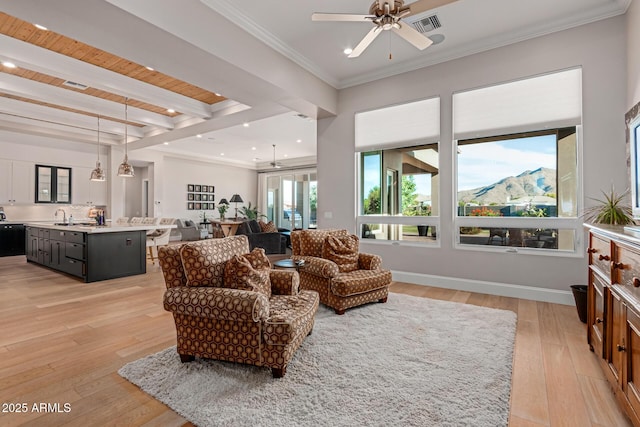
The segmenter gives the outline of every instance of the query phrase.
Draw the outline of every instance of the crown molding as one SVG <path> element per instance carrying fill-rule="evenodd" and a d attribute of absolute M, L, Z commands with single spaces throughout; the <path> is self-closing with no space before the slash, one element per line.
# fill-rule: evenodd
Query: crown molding
<path fill-rule="evenodd" d="M 224 0 L 199 0 L 214 11 L 241 28 L 276 51 L 335 88 L 339 86 L 339 81 L 332 76 L 326 73 L 307 58 L 281 40 L 273 34 L 245 15 L 235 6 L 232 1 Z"/>

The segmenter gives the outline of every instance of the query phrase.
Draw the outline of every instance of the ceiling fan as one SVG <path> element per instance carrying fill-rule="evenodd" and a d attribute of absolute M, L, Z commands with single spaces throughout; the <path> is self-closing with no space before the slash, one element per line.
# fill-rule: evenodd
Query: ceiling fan
<path fill-rule="evenodd" d="M 351 58 L 358 57 L 381 32 L 390 30 L 400 36 L 419 49 L 422 50 L 430 46 L 433 42 L 409 25 L 400 20 L 404 18 L 451 3 L 458 0 L 418 0 L 408 5 L 404 6 L 404 0 L 375 0 L 371 6 L 368 15 L 321 13 L 312 14 L 312 21 L 337 21 L 360 22 L 371 22 L 375 25 L 347 57 Z"/>
<path fill-rule="evenodd" d="M 270 164 L 272 167 L 277 169 L 281 168 L 281 164 L 277 162 L 276 161 L 276 155 L 275 151 L 276 149 L 276 145 L 274 144 L 272 144 L 273 148 L 273 160 Z"/>

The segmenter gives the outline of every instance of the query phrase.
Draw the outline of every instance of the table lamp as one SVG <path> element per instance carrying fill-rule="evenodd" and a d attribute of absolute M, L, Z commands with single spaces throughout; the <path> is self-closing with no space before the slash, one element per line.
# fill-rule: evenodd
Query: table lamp
<path fill-rule="evenodd" d="M 239 218 L 238 217 L 238 209 L 237 204 L 239 203 L 243 203 L 243 202 L 242 198 L 237 194 L 234 194 L 229 201 L 235 203 L 235 219 Z"/>

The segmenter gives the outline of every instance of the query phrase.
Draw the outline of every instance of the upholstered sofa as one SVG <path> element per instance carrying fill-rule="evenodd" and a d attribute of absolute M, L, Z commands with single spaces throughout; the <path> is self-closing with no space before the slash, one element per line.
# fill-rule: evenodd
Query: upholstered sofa
<path fill-rule="evenodd" d="M 318 292 L 322 303 L 334 309 L 337 314 L 344 314 L 346 309 L 376 301 L 383 303 L 387 301 L 389 286 L 393 278 L 390 271 L 382 268 L 382 259 L 376 255 L 358 252 L 358 238 L 344 230 L 326 229 L 328 230 L 297 230 L 291 232 L 292 256 L 294 260 L 304 261 L 304 266 L 299 269 L 301 289 L 314 290 Z M 339 265 L 335 258 L 341 258 L 341 254 L 331 258 L 326 255 L 327 249 L 326 242 L 329 235 L 352 243 L 350 268 L 346 269 L 346 265 Z"/>
<path fill-rule="evenodd" d="M 200 229 L 197 224 L 190 220 L 184 219 L 176 219 L 175 223 L 177 227 L 171 231 L 170 236 L 170 241 L 194 241 L 199 240 L 206 237 L 206 232 Z"/>
<path fill-rule="evenodd" d="M 221 238 L 161 247 L 158 255 L 167 289 L 164 295 L 164 308 L 173 314 L 177 332 L 177 351 L 182 362 L 189 362 L 199 357 L 269 367 L 274 377 L 278 378 L 284 375 L 289 362 L 307 335 L 311 333 L 319 301 L 317 292 L 305 290 L 299 291 L 299 277 L 297 272 L 289 270 L 272 270 L 270 262 L 261 248 L 250 252 L 247 236 L 233 236 Z M 245 287 L 248 278 L 258 278 L 260 287 L 250 290 Z"/>
<path fill-rule="evenodd" d="M 276 231 L 272 232 L 263 232 L 258 221 L 256 220 L 248 220 L 240 224 L 236 232 L 236 235 L 246 235 L 249 240 L 249 244 L 252 251 L 255 247 L 264 248 L 267 254 L 286 254 L 287 240 L 285 236 Z"/>

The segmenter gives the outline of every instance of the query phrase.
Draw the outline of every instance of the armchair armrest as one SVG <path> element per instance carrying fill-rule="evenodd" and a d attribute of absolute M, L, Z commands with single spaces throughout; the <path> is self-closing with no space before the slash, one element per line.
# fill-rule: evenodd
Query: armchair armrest
<path fill-rule="evenodd" d="M 381 257 L 377 255 L 364 253 L 359 253 L 358 264 L 359 269 L 368 270 L 376 270 L 382 268 L 382 262 Z"/>
<path fill-rule="evenodd" d="M 164 309 L 175 314 L 182 314 L 199 317 L 225 320 L 258 322 L 268 319 L 270 309 L 268 298 L 262 293 L 236 289 L 209 287 L 194 287 L 180 286 L 166 290 L 164 294 Z"/>
<path fill-rule="evenodd" d="M 336 277 L 339 273 L 339 268 L 337 264 L 332 261 L 321 258 L 310 256 L 304 256 L 296 255 L 292 257 L 295 260 L 305 260 L 304 271 L 307 273 L 326 278 L 331 278 Z"/>
<path fill-rule="evenodd" d="M 270 270 L 270 274 L 271 290 L 274 295 L 297 295 L 299 291 L 299 276 L 296 271 L 284 270 Z"/>

